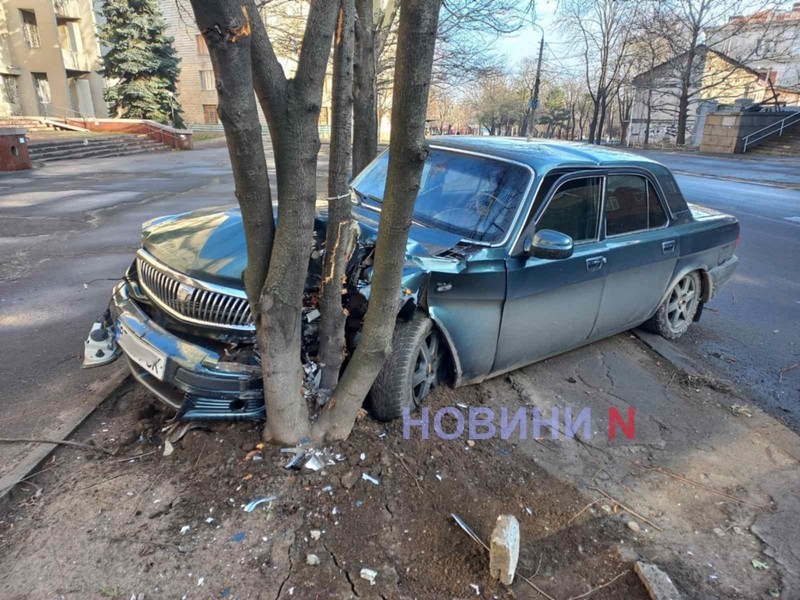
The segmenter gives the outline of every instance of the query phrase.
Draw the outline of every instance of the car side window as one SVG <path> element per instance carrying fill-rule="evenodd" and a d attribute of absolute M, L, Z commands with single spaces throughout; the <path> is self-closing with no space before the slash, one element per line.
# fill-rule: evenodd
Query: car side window
<path fill-rule="evenodd" d="M 586 177 L 567 181 L 561 185 L 552 197 L 537 225 L 536 230 L 550 229 L 568 235 L 576 242 L 596 240 L 602 190 L 602 177 Z"/>
<path fill-rule="evenodd" d="M 648 224 L 649 228 L 658 228 L 667 224 L 667 218 L 663 206 L 655 189 L 652 183 L 649 180 L 647 184 L 648 188 Z"/>
<path fill-rule="evenodd" d="M 612 236 L 647 229 L 648 225 L 648 210 L 647 183 L 644 177 L 633 175 L 610 175 L 607 179 L 607 191 L 605 208 L 606 228 L 606 236 Z"/>

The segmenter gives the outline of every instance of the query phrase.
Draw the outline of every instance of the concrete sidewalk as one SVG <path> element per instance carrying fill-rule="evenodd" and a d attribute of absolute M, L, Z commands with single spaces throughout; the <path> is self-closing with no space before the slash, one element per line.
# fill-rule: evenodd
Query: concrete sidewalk
<path fill-rule="evenodd" d="M 576 527 L 613 510 L 636 533 L 636 544 L 623 552 L 626 558 L 660 564 L 683 590 L 692 590 L 691 598 L 761 598 L 782 589 L 782 597 L 791 597 L 800 587 L 800 501 L 796 492 L 800 485 L 800 437 L 740 397 L 730 385 L 703 374 L 688 376 L 651 351 L 632 334 L 622 334 L 472 387 L 447 392 L 445 404 L 466 403 L 472 406 L 491 406 L 497 415 L 503 406 L 512 414 L 521 406 L 540 409 L 543 421 L 549 421 L 558 409 L 558 440 L 551 439 L 551 430 L 543 426 L 538 440 L 515 441 L 515 452 L 525 453 L 553 475 L 577 487 L 597 502 L 574 520 Z M 629 440 L 619 427 L 614 440 L 609 439 L 609 409 L 615 408 L 626 424 L 629 420 L 628 408 L 635 408 L 635 436 Z M 591 409 L 591 438 L 579 427 L 576 439 L 568 439 L 565 412 L 570 407 L 573 423 L 582 409 Z M 768 563 L 768 570 L 753 568 L 752 560 Z"/>

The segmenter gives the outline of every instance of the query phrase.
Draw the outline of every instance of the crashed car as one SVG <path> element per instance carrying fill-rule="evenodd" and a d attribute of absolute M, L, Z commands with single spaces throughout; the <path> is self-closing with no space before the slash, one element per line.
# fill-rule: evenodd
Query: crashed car
<path fill-rule="evenodd" d="M 377 419 L 388 420 L 417 407 L 434 387 L 444 382 L 457 386 L 474 383 L 644 324 L 669 339 L 681 336 L 736 269 L 739 226 L 735 217 L 687 205 L 668 168 L 628 153 L 579 144 L 486 137 L 450 136 L 430 139 L 430 153 L 423 170 L 408 242 L 392 353 L 369 394 L 368 405 Z M 244 419 L 265 417 L 260 362 L 253 321 L 242 281 L 247 256 L 239 209 L 200 211 L 154 219 L 143 226 L 142 245 L 122 282 L 114 288 L 108 314 L 95 324 L 85 347 L 89 365 L 111 361 L 121 350 L 137 380 L 178 412 L 180 419 Z M 369 302 L 372 265 L 389 157 L 385 152 L 352 181 L 352 208 L 359 235 L 348 262 L 342 297 L 347 316 L 346 341 L 348 355 L 354 350 Z M 320 214 L 310 243 L 303 336 L 306 393 L 313 396 L 316 383 L 316 338 L 319 316 L 316 306 L 327 219 Z"/>

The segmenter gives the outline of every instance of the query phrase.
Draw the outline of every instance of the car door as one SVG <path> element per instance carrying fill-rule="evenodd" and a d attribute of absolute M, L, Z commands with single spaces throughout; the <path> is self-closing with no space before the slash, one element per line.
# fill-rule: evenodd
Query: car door
<path fill-rule="evenodd" d="M 570 259 L 548 260 L 525 255 L 517 246 L 507 260 L 507 289 L 497 353 L 493 371 L 498 372 L 521 366 L 580 345 L 590 336 L 600 304 L 605 276 L 605 246 L 598 240 L 604 178 L 602 172 L 581 172 L 563 176 L 555 182 L 532 221 L 523 232 L 522 239 L 544 229 L 559 231 L 573 238 L 574 250 Z"/>
<path fill-rule="evenodd" d="M 663 202 L 649 176 L 643 172 L 612 172 L 607 177 L 604 207 L 604 237 L 607 261 L 607 276 L 599 313 L 592 337 L 603 337 L 640 324 L 652 314 L 666 290 L 680 252 L 680 238 L 670 226 Z"/>

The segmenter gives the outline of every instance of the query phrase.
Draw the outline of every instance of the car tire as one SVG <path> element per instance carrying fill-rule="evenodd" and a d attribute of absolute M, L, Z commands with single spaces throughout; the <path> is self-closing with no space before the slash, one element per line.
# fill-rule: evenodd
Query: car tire
<path fill-rule="evenodd" d="M 698 272 L 692 272 L 685 275 L 671 288 L 667 297 L 650 320 L 643 325 L 647 329 L 664 337 L 671 340 L 681 337 L 687 330 L 692 322 L 699 308 L 701 299 L 701 279 Z"/>
<path fill-rule="evenodd" d="M 430 318 L 418 310 L 410 321 L 397 323 L 394 334 L 391 353 L 371 388 L 369 406 L 373 415 L 377 420 L 386 422 L 401 417 L 405 408 L 413 412 L 431 391 L 441 382 L 444 360 L 444 348 L 441 336 Z"/>

